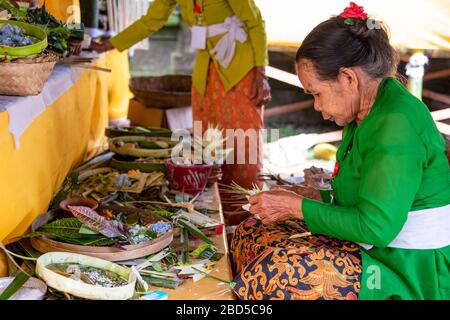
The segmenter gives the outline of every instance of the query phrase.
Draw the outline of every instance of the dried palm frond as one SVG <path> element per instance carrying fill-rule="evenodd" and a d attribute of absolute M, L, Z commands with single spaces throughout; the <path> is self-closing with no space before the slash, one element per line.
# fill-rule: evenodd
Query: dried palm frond
<path fill-rule="evenodd" d="M 207 129 L 203 135 L 194 135 L 194 137 L 184 141 L 172 149 L 172 155 L 180 156 L 185 159 L 184 164 L 195 164 L 199 163 L 220 164 L 226 159 L 233 150 L 233 148 L 224 149 L 227 139 L 223 137 L 223 131 L 220 127 L 209 124 Z M 187 151 L 187 155 L 183 153 Z"/>
<path fill-rule="evenodd" d="M 247 189 L 241 186 L 235 182 L 234 181 L 229 185 L 222 184 L 218 183 L 224 193 L 228 193 L 232 194 L 230 198 L 239 199 L 247 199 L 251 196 L 261 192 L 263 190 L 259 188 L 259 186 L 254 183 L 253 184 L 253 189 Z"/>

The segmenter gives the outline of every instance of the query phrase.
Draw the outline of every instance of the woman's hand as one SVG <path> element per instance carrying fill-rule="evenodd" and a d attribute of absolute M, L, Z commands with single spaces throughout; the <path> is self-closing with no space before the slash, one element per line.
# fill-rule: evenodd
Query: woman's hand
<path fill-rule="evenodd" d="M 262 192 L 249 198 L 251 206 L 250 211 L 253 215 L 258 215 L 264 224 L 274 224 L 283 222 L 289 219 L 303 219 L 302 209 L 302 201 L 303 197 L 291 191 L 277 190 Z"/>
<path fill-rule="evenodd" d="M 91 41 L 90 49 L 99 53 L 103 53 L 114 49 L 114 47 L 110 40 L 108 40 L 101 42 Z"/>
<path fill-rule="evenodd" d="M 271 91 L 269 83 L 267 78 L 265 74 L 265 67 L 257 67 L 255 71 L 255 76 L 252 85 L 250 96 L 249 98 L 256 107 L 260 107 L 270 102 L 271 98 L 270 90 Z"/>
<path fill-rule="evenodd" d="M 276 185 L 271 188 L 271 190 L 283 190 L 295 192 L 297 194 L 302 196 L 302 197 L 322 202 L 322 198 L 321 194 L 319 190 L 308 186 L 303 186 L 299 185 L 291 186 L 290 185 L 282 186 Z"/>

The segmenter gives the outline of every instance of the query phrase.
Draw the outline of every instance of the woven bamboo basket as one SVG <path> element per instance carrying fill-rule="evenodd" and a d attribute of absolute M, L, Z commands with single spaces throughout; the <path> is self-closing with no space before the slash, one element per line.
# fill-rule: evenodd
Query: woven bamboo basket
<path fill-rule="evenodd" d="M 9 61 L 5 60 L 0 62 L 0 95 L 29 96 L 38 95 L 42 91 L 44 86 L 52 72 L 58 59 L 57 56 L 49 54 L 44 54 L 33 58 L 21 59 L 17 59 Z"/>
<path fill-rule="evenodd" d="M 186 107 L 191 105 L 191 99 L 192 77 L 185 75 L 165 75 L 167 76 L 151 77 L 135 77 L 130 80 L 130 89 L 135 96 L 135 98 L 148 107 L 165 109 L 170 108 Z"/>

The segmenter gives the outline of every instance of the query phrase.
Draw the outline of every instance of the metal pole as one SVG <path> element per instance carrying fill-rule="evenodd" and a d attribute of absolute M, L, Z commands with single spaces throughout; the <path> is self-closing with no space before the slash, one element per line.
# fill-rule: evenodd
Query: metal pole
<path fill-rule="evenodd" d="M 424 72 L 424 66 L 428 63 L 429 59 L 424 55 L 424 51 L 420 50 L 414 54 L 410 57 L 409 62 L 406 66 L 406 74 L 409 78 L 408 79 L 408 90 L 419 99 L 422 99 L 423 82 Z"/>

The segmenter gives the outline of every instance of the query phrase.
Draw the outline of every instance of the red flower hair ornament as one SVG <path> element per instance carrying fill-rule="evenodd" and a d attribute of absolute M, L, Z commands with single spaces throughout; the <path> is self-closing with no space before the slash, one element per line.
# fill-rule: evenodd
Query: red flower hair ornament
<path fill-rule="evenodd" d="M 351 25 L 355 24 L 353 19 L 366 19 L 368 18 L 368 14 L 364 12 L 364 8 L 361 6 L 359 6 L 353 2 L 350 2 L 350 7 L 346 7 L 342 13 L 339 16 L 345 19 L 344 23 Z"/>

